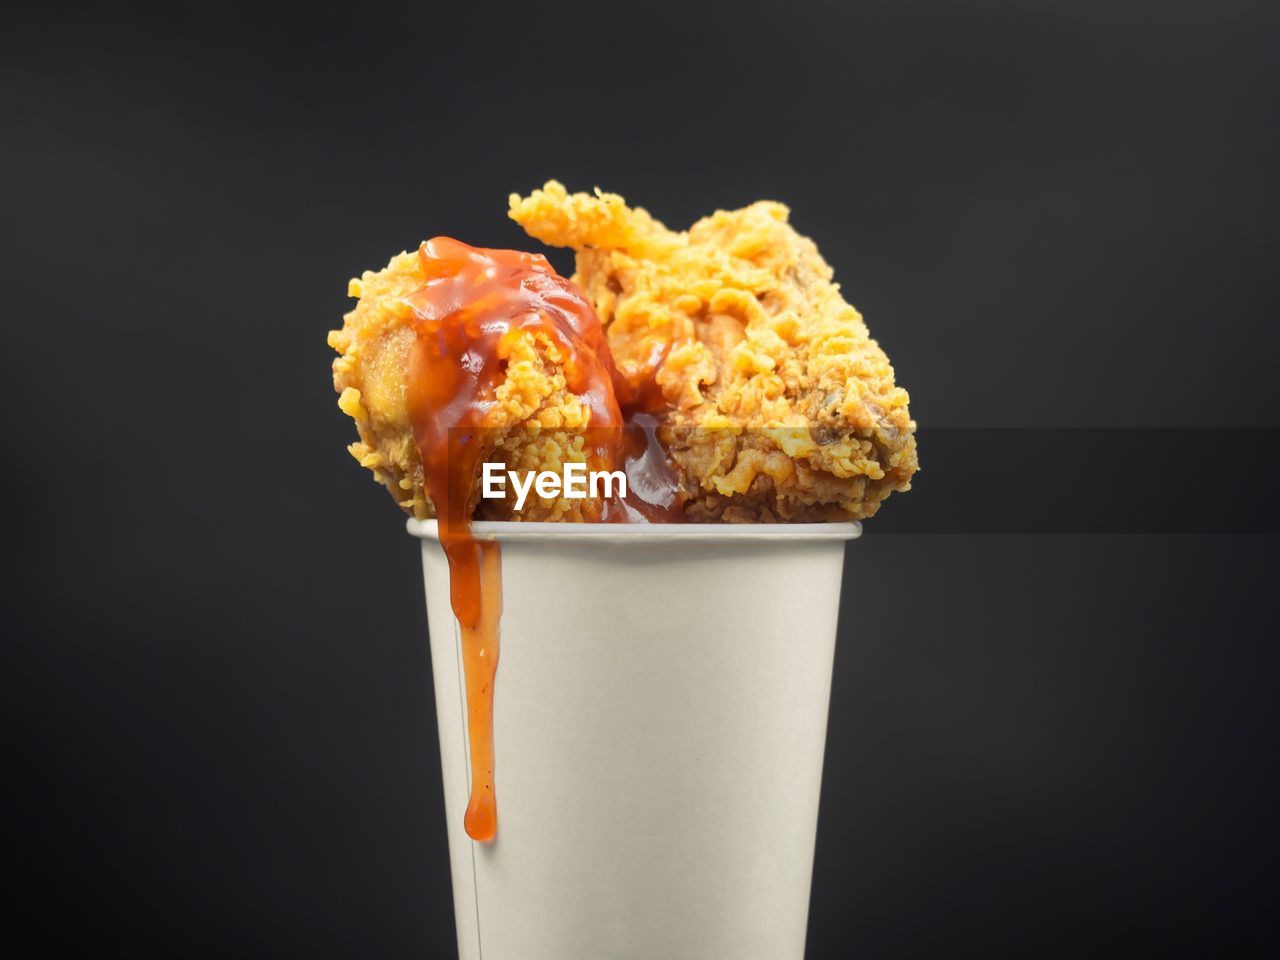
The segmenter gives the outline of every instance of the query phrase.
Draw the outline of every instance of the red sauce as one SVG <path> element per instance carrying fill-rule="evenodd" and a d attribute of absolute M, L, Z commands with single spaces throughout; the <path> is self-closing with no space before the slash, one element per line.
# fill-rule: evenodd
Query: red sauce
<path fill-rule="evenodd" d="M 618 523 L 667 523 L 684 521 L 683 499 L 679 491 L 677 474 L 658 436 L 658 418 L 651 413 L 637 412 L 628 415 L 623 430 L 623 468 L 627 478 L 627 497 L 620 499 L 616 498 L 604 505 L 604 521 Z"/>
<path fill-rule="evenodd" d="M 501 580 L 499 544 L 475 540 L 470 529 L 478 491 L 477 476 L 485 452 L 486 417 L 505 378 L 505 363 L 514 339 L 540 333 L 555 344 L 562 357 L 567 389 L 580 398 L 591 412 L 585 438 L 589 470 L 612 470 L 621 464 L 628 474 L 628 497 L 604 505 L 600 519 L 615 522 L 670 522 L 683 519 L 674 472 L 656 436 L 656 418 L 641 412 L 625 422 L 617 398 L 622 397 L 628 408 L 654 409 L 655 390 L 638 388 L 618 373 L 596 313 L 579 289 L 555 272 L 543 255 L 477 248 L 441 236 L 423 244 L 419 251 L 425 285 L 404 299 L 413 310 L 417 341 L 409 372 L 407 405 L 424 471 L 424 489 L 436 508 L 441 543 L 448 558 L 452 609 L 461 627 L 471 761 L 471 795 L 464 822 L 468 834 L 477 841 L 493 840 L 497 827 L 493 735 L 493 693 L 499 650 Z"/>

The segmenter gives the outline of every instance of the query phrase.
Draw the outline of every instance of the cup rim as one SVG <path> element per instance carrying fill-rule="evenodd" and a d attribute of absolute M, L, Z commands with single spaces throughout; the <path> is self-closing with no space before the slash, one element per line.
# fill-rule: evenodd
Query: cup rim
<path fill-rule="evenodd" d="M 709 543 L 849 541 L 861 536 L 862 524 L 857 521 L 761 524 L 680 523 L 672 524 L 633 524 L 494 521 L 475 521 L 470 529 L 476 540 L 508 542 L 579 542 L 629 544 L 646 544 L 696 541 Z M 410 535 L 426 540 L 439 540 L 437 519 L 421 520 L 411 518 L 406 521 L 406 529 Z"/>

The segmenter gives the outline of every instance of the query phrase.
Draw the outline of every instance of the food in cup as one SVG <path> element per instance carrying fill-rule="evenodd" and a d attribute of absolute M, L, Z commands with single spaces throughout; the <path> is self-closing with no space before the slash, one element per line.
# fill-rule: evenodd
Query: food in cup
<path fill-rule="evenodd" d="M 510 215 L 537 239 L 576 250 L 576 273 L 567 281 L 539 254 L 479 248 L 440 236 L 350 283 L 357 305 L 329 337 L 340 408 L 355 420 L 360 438 L 349 450 L 417 518 L 439 517 L 441 542 L 450 564 L 452 605 L 462 631 L 473 783 L 465 821 L 470 837 L 492 841 L 497 829 L 492 721 L 501 601 L 499 546 L 471 536 L 471 519 L 642 523 L 835 521 L 868 518 L 892 492 L 908 490 L 918 462 L 907 394 L 856 310 L 843 299 L 815 245 L 789 226 L 787 207 L 767 200 L 705 218 L 677 233 L 613 194 L 570 194 L 554 180 L 525 198 L 510 197 Z M 627 477 L 627 490 L 576 498 L 558 490 L 492 498 L 481 496 L 485 463 L 509 472 L 565 471 L 566 464 Z"/>

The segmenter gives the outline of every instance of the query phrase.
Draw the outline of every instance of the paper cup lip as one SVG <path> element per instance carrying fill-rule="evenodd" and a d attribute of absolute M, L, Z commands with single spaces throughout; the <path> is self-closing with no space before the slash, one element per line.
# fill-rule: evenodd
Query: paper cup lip
<path fill-rule="evenodd" d="M 642 524 L 493 521 L 475 521 L 470 529 L 477 540 L 517 542 L 581 542 L 642 545 L 693 541 L 706 543 L 847 541 L 861 537 L 862 525 L 859 521 L 845 521 L 805 523 L 743 524 L 702 523 Z M 410 518 L 406 523 L 407 532 L 420 539 L 439 540 L 438 520 L 420 520 Z"/>

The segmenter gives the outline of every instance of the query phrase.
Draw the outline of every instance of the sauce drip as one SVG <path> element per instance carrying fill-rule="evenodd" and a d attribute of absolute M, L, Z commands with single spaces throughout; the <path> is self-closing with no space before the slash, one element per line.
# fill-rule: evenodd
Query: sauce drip
<path fill-rule="evenodd" d="M 621 462 L 628 475 L 628 496 L 605 504 L 601 519 L 616 522 L 670 522 L 682 518 L 674 473 L 656 436 L 657 418 L 642 412 L 625 423 L 617 400 L 648 408 L 652 401 L 617 372 L 595 310 L 575 286 L 557 274 L 542 255 L 474 247 L 440 236 L 421 245 L 419 253 L 425 284 L 405 298 L 417 336 L 410 364 L 406 402 L 424 472 L 423 485 L 437 512 L 440 540 L 449 563 L 451 605 L 461 629 L 471 763 L 471 794 L 464 821 L 467 834 L 477 841 L 492 841 L 497 829 L 493 734 L 493 695 L 498 660 L 501 607 L 500 553 L 498 543 L 477 541 L 470 532 L 487 419 L 505 375 L 505 360 L 515 339 L 538 333 L 555 345 L 561 356 L 567 387 L 590 409 L 590 422 L 584 434 L 589 469 L 613 469 Z"/>
<path fill-rule="evenodd" d="M 684 522 L 684 517 L 676 472 L 657 434 L 659 423 L 655 415 L 643 411 L 628 414 L 623 431 L 623 468 L 627 478 L 627 497 L 615 498 L 604 505 L 604 521 L 616 523 L 663 523 Z"/>

